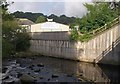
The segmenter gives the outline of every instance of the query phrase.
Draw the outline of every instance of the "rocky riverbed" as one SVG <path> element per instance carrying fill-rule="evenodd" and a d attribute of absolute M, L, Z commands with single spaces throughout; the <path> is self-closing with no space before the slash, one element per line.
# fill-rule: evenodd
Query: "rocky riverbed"
<path fill-rule="evenodd" d="M 42 83 L 42 84 L 51 82 L 53 83 L 60 82 L 73 83 L 77 82 L 78 84 L 82 82 L 96 83 L 101 82 L 105 83 L 105 82 L 113 84 L 119 84 L 120 80 L 119 79 L 119 66 L 105 65 L 99 64 L 94 64 L 82 62 L 80 62 L 69 60 L 54 58 L 42 56 L 37 56 L 35 57 L 24 57 L 4 59 L 2 61 L 2 67 L 1 66 L 0 69 L 0 75 L 0 79 L 1 81 L 2 79 L 2 84 L 27 84 L 28 82 L 34 84 L 32 83 L 37 84 Z M 2 72 L 1 69 L 1 67 L 2 68 Z M 0 80 L 0 84 L 1 84 L 1 82 Z M 1 76 L 2 74 L 2 78 Z"/>
<path fill-rule="evenodd" d="M 8 83 L 12 84 L 16 83 L 19 84 L 27 82 L 33 83 L 48 82 L 82 82 L 86 80 L 83 80 L 81 76 L 82 76 L 82 73 L 78 75 L 74 74 L 74 72 L 72 73 L 63 73 L 58 70 L 55 70 L 53 69 L 49 66 L 43 62 L 41 62 L 46 60 L 39 61 L 39 63 L 36 57 L 31 57 L 33 58 L 21 58 L 9 59 L 3 60 L 2 73 L 2 84 L 4 84 Z"/>

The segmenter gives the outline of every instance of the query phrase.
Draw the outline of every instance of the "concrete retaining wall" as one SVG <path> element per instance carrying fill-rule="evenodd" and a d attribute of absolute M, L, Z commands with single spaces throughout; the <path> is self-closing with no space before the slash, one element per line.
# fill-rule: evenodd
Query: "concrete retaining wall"
<path fill-rule="evenodd" d="M 62 40 L 64 41 L 52 40 L 31 40 L 31 45 L 30 49 L 31 51 L 43 54 L 47 56 L 51 56 L 56 57 L 69 59 L 82 61 L 91 62 L 101 63 L 108 64 L 113 64 L 117 65 L 120 64 L 120 33 L 120 25 L 118 26 L 116 26 L 107 31 L 106 31 L 99 35 L 94 38 L 88 42 L 74 42 L 66 41 Z"/>
<path fill-rule="evenodd" d="M 38 40 L 69 40 L 70 37 L 70 33 L 67 31 L 63 31 L 59 32 L 29 32 L 30 36 L 31 34 L 32 39 L 36 40 L 40 39 Z"/>

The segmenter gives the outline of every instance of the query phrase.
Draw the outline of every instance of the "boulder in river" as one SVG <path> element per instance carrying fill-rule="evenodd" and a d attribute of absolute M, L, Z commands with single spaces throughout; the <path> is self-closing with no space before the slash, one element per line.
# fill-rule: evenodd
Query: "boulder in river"
<path fill-rule="evenodd" d="M 41 64 L 37 64 L 38 67 L 44 67 L 44 64 L 40 63 Z"/>
<path fill-rule="evenodd" d="M 17 76 L 18 78 L 22 76 L 23 74 L 18 72 Z"/>
<path fill-rule="evenodd" d="M 2 69 L 2 73 L 6 73 L 6 72 L 8 68 L 7 67 L 3 67 Z"/>
<path fill-rule="evenodd" d="M 52 78 L 56 78 L 60 76 L 57 74 L 52 74 Z"/>
<path fill-rule="evenodd" d="M 34 78 L 31 76 L 27 74 L 23 74 L 20 78 L 20 79 L 23 83 L 26 82 L 34 82 Z"/>
<path fill-rule="evenodd" d="M 74 75 L 72 74 L 67 74 L 67 77 L 72 77 Z"/>
<path fill-rule="evenodd" d="M 21 83 L 20 79 L 10 76 L 5 77 L 7 78 L 2 79 L 2 83 L 5 84 L 21 84 Z"/>
<path fill-rule="evenodd" d="M 43 77 L 41 76 L 38 78 L 43 79 Z"/>
<path fill-rule="evenodd" d="M 40 72 L 40 69 L 35 69 L 34 72 Z"/>
<path fill-rule="evenodd" d="M 9 76 L 8 75 L 4 75 L 3 77 L 2 75 L 2 80 L 10 79 L 9 78 Z"/>

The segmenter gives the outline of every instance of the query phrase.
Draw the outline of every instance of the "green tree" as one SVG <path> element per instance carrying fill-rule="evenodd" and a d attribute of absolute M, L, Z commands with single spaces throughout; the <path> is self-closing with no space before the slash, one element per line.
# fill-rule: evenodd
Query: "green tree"
<path fill-rule="evenodd" d="M 23 33 L 22 31 L 21 33 L 17 33 L 16 35 L 16 39 L 14 40 L 15 48 L 17 49 L 14 49 L 18 52 L 22 51 L 26 51 L 30 46 L 30 44 L 29 40 L 31 39 L 29 35 L 25 32 Z M 23 39 L 23 37 L 24 37 L 24 38 Z"/>
<path fill-rule="evenodd" d="M 2 7 L 2 22 L 3 20 L 2 27 L 2 51 L 3 57 L 9 56 L 13 54 L 15 54 L 16 50 L 17 52 L 20 51 L 24 51 L 28 49 L 30 45 L 30 41 L 29 43 L 30 38 L 29 36 L 25 31 L 25 29 L 21 28 L 18 24 L 16 18 L 9 13 L 7 7 L 10 5 L 8 4 L 7 3 L 3 1 L 0 6 Z"/>
<path fill-rule="evenodd" d="M 39 16 L 36 21 L 36 23 L 41 23 L 46 21 L 46 18 L 43 16 Z"/>
<path fill-rule="evenodd" d="M 13 53 L 14 53 L 14 45 L 13 45 L 6 39 L 2 38 L 2 55 L 3 57 L 7 57 Z"/>
<path fill-rule="evenodd" d="M 74 41 L 77 41 L 79 37 L 78 38 L 78 33 L 76 29 L 74 27 L 71 32 L 71 36 L 70 39 Z"/>
<path fill-rule="evenodd" d="M 87 32 L 92 31 L 93 31 L 93 30 L 105 25 L 107 23 L 111 21 L 117 17 L 118 17 L 117 14 L 118 16 L 118 11 L 116 9 L 112 9 L 109 7 L 109 3 L 96 3 L 92 4 L 84 4 L 88 11 L 87 15 L 83 17 L 80 23 L 83 25 L 80 25 L 81 29 L 87 31 Z"/>
<path fill-rule="evenodd" d="M 116 6 L 115 7 L 111 9 L 110 4 L 108 3 L 94 3 L 90 4 L 86 3 L 86 4 L 83 5 L 87 8 L 88 11 L 87 14 L 80 19 L 79 21 L 79 19 L 77 20 L 76 18 L 77 22 L 76 20 L 74 24 L 77 25 L 79 25 L 79 30 L 82 34 L 86 34 L 88 35 L 86 36 L 84 36 L 85 38 L 90 36 L 88 36 L 89 35 L 88 33 L 93 31 L 94 30 L 103 26 L 109 22 L 113 21 L 114 19 L 118 17 L 118 8 L 120 7 Z M 72 36 L 74 36 L 73 34 Z"/>

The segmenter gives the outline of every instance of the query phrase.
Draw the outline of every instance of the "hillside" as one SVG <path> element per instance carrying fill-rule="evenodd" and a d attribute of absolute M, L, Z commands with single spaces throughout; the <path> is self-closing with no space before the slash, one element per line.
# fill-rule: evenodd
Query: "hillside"
<path fill-rule="evenodd" d="M 74 23 L 76 18 L 74 17 L 68 17 L 64 15 L 59 16 L 52 14 L 49 16 L 45 15 L 41 13 L 37 13 L 27 12 L 23 12 L 17 11 L 11 14 L 13 15 L 17 18 L 26 18 L 34 22 L 36 22 L 36 21 L 39 16 L 42 16 L 46 18 L 51 18 L 56 22 L 64 24 L 69 25 Z"/>

